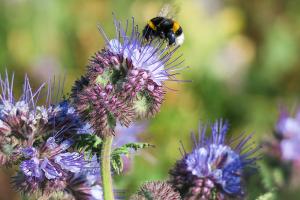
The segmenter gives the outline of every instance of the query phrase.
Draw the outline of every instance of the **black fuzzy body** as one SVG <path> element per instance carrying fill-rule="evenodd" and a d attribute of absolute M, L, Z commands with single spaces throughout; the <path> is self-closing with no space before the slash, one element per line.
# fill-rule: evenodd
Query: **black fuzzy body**
<path fill-rule="evenodd" d="M 157 16 L 159 17 L 152 18 L 148 23 L 143 30 L 143 37 L 148 41 L 155 38 L 159 38 L 164 40 L 168 40 L 169 44 L 170 45 L 175 44 L 176 38 L 178 36 L 182 34 L 182 30 L 181 26 L 176 32 L 173 31 L 174 21 L 174 20 L 168 18 Z M 150 25 L 151 21 L 155 27 L 156 28 L 151 27 Z"/>

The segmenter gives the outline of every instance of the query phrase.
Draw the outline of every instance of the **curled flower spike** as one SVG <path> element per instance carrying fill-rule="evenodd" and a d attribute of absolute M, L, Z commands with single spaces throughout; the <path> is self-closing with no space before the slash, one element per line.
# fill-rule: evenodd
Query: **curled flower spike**
<path fill-rule="evenodd" d="M 154 182 L 150 182 L 146 183 L 140 187 L 139 191 L 129 199 L 132 200 L 146 200 L 150 199 L 161 200 L 181 200 L 180 194 L 174 191 L 173 187 L 168 183 L 160 181 L 156 181 Z"/>
<path fill-rule="evenodd" d="M 243 135 L 226 143 L 226 136 L 228 129 L 228 124 L 219 120 L 211 125 L 211 137 L 206 137 L 206 126 L 199 130 L 199 141 L 193 136 L 194 147 L 192 152 L 183 154 L 183 158 L 177 162 L 174 168 L 170 171 L 171 179 L 170 183 L 179 191 L 184 199 L 191 200 L 197 199 L 216 200 L 222 200 L 227 198 L 225 197 L 240 197 L 244 195 L 244 192 L 242 182 L 245 169 L 250 168 L 255 168 L 255 163 L 258 158 L 252 155 L 258 151 L 259 147 L 251 148 L 253 144 L 247 145 L 252 135 L 244 137 Z M 236 144 L 233 148 L 231 144 Z"/>
<path fill-rule="evenodd" d="M 126 103 L 121 100 L 115 95 L 110 91 L 109 87 L 103 90 L 100 86 L 96 85 L 93 88 L 89 87 L 85 88 L 77 97 L 76 102 L 76 107 L 78 112 L 83 116 L 83 120 L 88 121 L 92 126 L 92 127 L 98 135 L 106 135 L 114 132 L 114 129 L 116 125 L 116 120 L 120 121 L 124 125 L 128 126 L 130 122 L 133 115 L 131 109 L 127 107 Z"/>
<path fill-rule="evenodd" d="M 87 70 L 87 74 L 75 83 L 72 90 L 72 97 L 78 111 L 84 120 L 89 121 L 98 135 L 102 137 L 114 134 L 114 128 L 118 122 L 124 126 L 128 126 L 134 119 L 149 117 L 158 113 L 164 97 L 165 91 L 163 86 L 166 81 L 180 81 L 175 78 L 177 71 L 181 70 L 180 66 L 182 62 L 180 60 L 181 56 L 174 58 L 174 54 L 178 47 L 174 49 L 163 48 L 163 42 L 159 41 L 153 41 L 146 43 L 138 30 L 138 28 L 134 23 L 134 18 L 129 32 L 128 20 L 124 29 L 120 22 L 115 19 L 114 22 L 117 34 L 115 39 L 109 40 L 100 26 L 100 31 L 105 39 L 106 44 L 105 48 L 95 54 L 91 59 Z"/>

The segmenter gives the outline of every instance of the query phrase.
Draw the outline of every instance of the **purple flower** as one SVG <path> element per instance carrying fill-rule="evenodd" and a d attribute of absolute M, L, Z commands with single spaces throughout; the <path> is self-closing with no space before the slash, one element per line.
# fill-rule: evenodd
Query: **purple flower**
<path fill-rule="evenodd" d="M 42 162 L 40 166 L 40 167 L 43 171 L 46 178 L 50 180 L 50 179 L 54 179 L 62 176 L 62 172 L 60 172 L 60 169 L 54 166 L 53 163 L 48 160 L 48 158 L 43 158 Z"/>
<path fill-rule="evenodd" d="M 31 158 L 37 156 L 37 150 L 35 148 L 31 147 L 26 147 L 24 148 L 23 148 L 21 152 L 22 152 L 23 156 L 26 158 Z"/>
<path fill-rule="evenodd" d="M 300 145 L 299 147 L 300 139 L 300 109 L 293 118 L 287 111 L 283 109 L 280 114 L 280 116 L 278 121 L 276 125 L 276 134 L 278 139 L 279 139 L 277 143 L 275 145 L 273 150 L 274 150 L 278 149 L 280 155 L 283 160 L 288 161 L 294 162 L 294 164 L 300 163 Z"/>
<path fill-rule="evenodd" d="M 279 135 L 284 138 L 291 138 L 300 135 L 300 110 L 296 113 L 295 117 L 290 116 L 288 112 L 286 110 L 282 110 L 280 114 L 280 116 L 276 126 L 276 130 Z"/>
<path fill-rule="evenodd" d="M 45 195 L 54 192 L 61 193 L 66 190 L 66 186 L 70 177 L 76 173 L 80 173 L 88 162 L 81 153 L 71 151 L 70 147 L 74 143 L 70 138 L 76 137 L 77 134 L 90 133 L 88 124 L 81 122 L 78 114 L 68 101 L 63 101 L 57 105 L 51 104 L 51 92 L 49 87 L 48 90 L 46 106 L 38 106 L 39 96 L 44 85 L 42 85 L 34 92 L 31 87 L 27 75 L 25 78 L 22 95 L 19 99 L 15 99 L 13 92 L 13 75 L 10 81 L 7 73 L 5 78 L 0 80 L 0 165 L 7 165 L 12 164 L 19 165 L 19 170 L 17 175 L 13 178 L 13 182 L 16 188 L 20 191 L 30 193 L 42 191 Z"/>
<path fill-rule="evenodd" d="M 96 133 L 101 137 L 114 134 L 116 125 L 129 126 L 131 122 L 137 118 L 142 118 L 149 117 L 159 112 L 164 97 L 165 91 L 163 87 L 165 81 L 177 81 L 175 76 L 181 65 L 180 57 L 172 57 L 177 48 L 171 49 L 163 47 L 163 41 L 158 41 L 144 42 L 142 37 L 133 21 L 132 20 L 131 31 L 126 31 L 130 29 L 127 25 L 123 28 L 120 22 L 115 20 L 115 26 L 117 34 L 116 38 L 109 40 L 100 26 L 99 28 L 105 39 L 106 45 L 104 49 L 96 53 L 92 58 L 88 67 L 87 74 L 75 83 L 72 90 L 72 96 L 77 110 L 80 114 L 83 120 L 89 122 Z"/>
<path fill-rule="evenodd" d="M 40 167 L 39 166 L 39 160 L 35 158 L 31 158 L 33 159 L 23 161 L 20 166 L 21 171 L 23 172 L 25 176 L 38 178 L 38 179 L 42 178 L 42 172 Z"/>
<path fill-rule="evenodd" d="M 67 191 L 72 194 L 73 197 L 75 197 L 75 199 L 86 200 L 103 200 L 103 192 L 102 187 L 98 184 L 92 184 L 88 182 L 87 177 L 86 175 L 82 174 L 77 174 L 73 176 L 72 177 L 71 176 L 67 182 L 66 192 Z"/>
<path fill-rule="evenodd" d="M 193 136 L 194 146 L 193 151 L 189 153 L 184 153 L 183 159 L 177 162 L 174 169 L 170 171 L 171 177 L 171 182 L 178 191 L 187 199 L 210 199 L 213 195 L 217 197 L 217 199 L 223 199 L 227 196 L 236 197 L 242 196 L 244 193 L 242 183 L 243 174 L 246 168 L 254 168 L 257 157 L 249 157 L 260 148 L 255 146 L 252 150 L 247 144 L 252 135 L 246 137 L 240 136 L 232 141 L 226 142 L 226 136 L 228 129 L 228 123 L 223 123 L 221 119 L 211 125 L 211 137 L 206 137 L 206 126 L 199 130 L 199 141 Z M 235 147 L 228 146 L 234 143 Z"/>
<path fill-rule="evenodd" d="M 103 193 L 101 183 L 100 167 L 100 163 L 98 162 L 97 157 L 98 156 L 94 155 L 80 172 L 74 174 L 68 181 L 67 187 L 66 190 L 71 193 L 73 194 L 73 195 L 76 199 L 91 200 L 103 200 Z"/>
<path fill-rule="evenodd" d="M 63 136 L 67 138 L 71 136 L 76 133 L 84 134 L 88 134 L 93 133 L 86 127 L 90 126 L 87 124 L 82 122 L 79 117 L 74 107 L 67 101 L 65 100 L 56 105 L 53 105 L 48 109 L 48 113 L 49 117 L 47 125 L 49 129 L 53 129 L 57 131 L 63 130 L 64 135 Z"/>
<path fill-rule="evenodd" d="M 38 148 L 32 147 L 27 147 L 22 150 L 25 160 L 21 162 L 20 167 L 20 172 L 18 176 L 23 177 L 24 181 L 28 183 L 27 190 L 34 190 L 34 188 L 30 188 L 30 184 L 34 186 L 38 185 L 41 190 L 47 183 L 51 183 L 64 181 L 68 180 L 69 176 L 72 174 L 79 173 L 86 166 L 87 162 L 82 154 L 75 152 L 66 152 L 73 142 L 70 140 L 65 140 L 60 143 L 57 142 L 54 137 L 50 137 L 47 141 Z M 16 186 L 20 188 L 17 182 Z M 20 180 L 20 177 L 15 179 Z"/>
<path fill-rule="evenodd" d="M 83 166 L 83 159 L 82 155 L 76 152 L 71 152 L 73 153 L 66 152 L 68 153 L 62 153 L 57 155 L 54 159 L 55 159 L 55 163 L 59 165 L 63 170 L 67 170 L 74 173 L 79 173 L 81 170 Z"/>

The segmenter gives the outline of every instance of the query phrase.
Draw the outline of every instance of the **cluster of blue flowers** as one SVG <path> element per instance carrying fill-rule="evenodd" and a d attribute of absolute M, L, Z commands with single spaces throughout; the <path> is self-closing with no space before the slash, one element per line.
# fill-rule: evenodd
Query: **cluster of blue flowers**
<path fill-rule="evenodd" d="M 236 197 L 245 195 L 242 184 L 243 174 L 246 168 L 251 168 L 255 167 L 255 162 L 258 158 L 252 155 L 260 148 L 246 145 L 251 136 L 244 137 L 240 136 L 239 138 L 226 142 L 226 135 L 228 131 L 228 123 L 219 120 L 211 125 L 211 136 L 207 137 L 206 134 L 206 126 L 199 130 L 199 140 L 193 134 L 194 149 L 189 153 L 184 152 L 182 160 L 178 161 L 174 169 L 170 171 L 171 177 L 171 182 L 180 193 L 188 199 L 209 199 L 224 199 L 231 196 Z"/>
<path fill-rule="evenodd" d="M 15 99 L 13 92 L 13 75 L 11 81 L 6 73 L 5 78 L 0 80 L 1 91 L 0 114 L 0 125 L 1 143 L 0 145 L 1 165 L 9 167 L 15 165 L 19 165 L 19 170 L 13 180 L 15 187 L 22 192 L 27 193 L 49 195 L 54 192 L 72 192 L 75 197 L 79 193 L 85 193 L 84 199 L 92 199 L 91 189 L 93 185 L 88 185 L 87 180 L 81 183 L 81 187 L 72 188 L 74 179 L 91 161 L 85 159 L 83 154 L 71 148 L 74 142 L 75 135 L 90 131 L 86 128 L 86 124 L 80 122 L 79 118 L 74 109 L 66 100 L 56 105 L 47 103 L 47 106 L 38 106 L 37 103 L 44 86 L 40 86 L 38 90 L 33 91 L 29 83 L 29 79 L 25 77 L 24 85 L 22 94 L 19 99 Z"/>

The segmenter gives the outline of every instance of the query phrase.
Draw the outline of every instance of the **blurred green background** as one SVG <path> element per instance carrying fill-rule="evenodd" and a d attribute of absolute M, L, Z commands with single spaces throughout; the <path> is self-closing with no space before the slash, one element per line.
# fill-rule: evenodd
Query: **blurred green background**
<path fill-rule="evenodd" d="M 259 140 L 270 136 L 278 115 L 278 105 L 283 104 L 292 109 L 297 106 L 300 89 L 300 60 L 298 56 L 300 45 L 300 1 L 270 0 L 234 0 L 228 1 L 212 0 L 165 1 L 125 0 L 102 1 L 90 0 L 0 0 L 0 68 L 2 73 L 7 69 L 16 75 L 16 88 L 20 91 L 24 73 L 29 74 L 32 84 L 36 86 L 54 76 L 59 77 L 66 75 L 65 91 L 69 91 L 73 82 L 83 74 L 89 58 L 95 52 L 103 47 L 104 41 L 97 29 L 98 22 L 102 25 L 108 36 L 114 37 L 114 29 L 112 11 L 116 14 L 117 18 L 124 21 L 134 16 L 141 29 L 150 18 L 156 16 L 163 4 L 169 3 L 179 10 L 175 18 L 182 25 L 186 40 L 179 52 L 184 54 L 185 64 L 191 68 L 183 71 L 179 78 L 192 80 L 192 83 L 168 84 L 168 86 L 178 91 L 169 91 L 160 113 L 150 121 L 148 130 L 143 135 L 144 140 L 157 146 L 137 154 L 131 171 L 124 175 L 115 178 L 116 187 L 122 189 L 127 193 L 135 191 L 139 184 L 147 180 L 163 179 L 167 177 L 168 171 L 179 157 L 180 139 L 190 150 L 190 132 L 197 129 L 199 119 L 205 122 L 221 117 L 229 120 L 231 127 L 230 135 L 244 131 L 255 132 L 255 139 Z M 0 192 L 0 199 L 12 199 L 13 191 L 4 185 L 9 180 L 2 174 Z M 264 191 L 258 189 L 254 178 L 250 199 Z"/>

